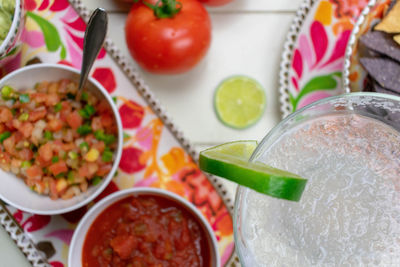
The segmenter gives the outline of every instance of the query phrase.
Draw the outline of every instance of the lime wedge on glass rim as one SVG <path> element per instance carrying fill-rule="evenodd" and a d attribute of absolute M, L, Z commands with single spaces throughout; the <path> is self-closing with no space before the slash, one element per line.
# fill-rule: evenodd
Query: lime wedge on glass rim
<path fill-rule="evenodd" d="M 222 81 L 216 89 L 214 96 L 214 106 L 216 114 L 221 122 L 230 127 L 238 129 L 244 129 L 256 123 L 261 117 L 265 109 L 266 101 L 264 90 L 260 84 L 255 80 L 249 77 L 243 76 L 232 76 Z"/>
<path fill-rule="evenodd" d="M 236 141 L 216 146 L 200 152 L 199 163 L 200 169 L 211 174 L 219 176 L 264 194 L 277 198 L 295 201 L 299 201 L 306 184 L 307 180 L 295 174 L 268 166 L 259 162 L 253 163 L 249 161 L 251 155 L 257 146 L 257 141 Z"/>

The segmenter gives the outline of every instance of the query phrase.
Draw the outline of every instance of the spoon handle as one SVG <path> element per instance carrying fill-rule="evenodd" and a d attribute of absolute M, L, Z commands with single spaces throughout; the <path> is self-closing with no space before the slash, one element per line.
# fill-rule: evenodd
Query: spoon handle
<path fill-rule="evenodd" d="M 106 37 L 108 22 L 108 18 L 107 14 L 103 8 L 97 8 L 92 14 L 87 25 L 84 36 L 83 55 L 79 85 L 79 94 L 86 81 L 89 74 L 91 68 L 94 62 L 97 57 L 104 42 Z"/>

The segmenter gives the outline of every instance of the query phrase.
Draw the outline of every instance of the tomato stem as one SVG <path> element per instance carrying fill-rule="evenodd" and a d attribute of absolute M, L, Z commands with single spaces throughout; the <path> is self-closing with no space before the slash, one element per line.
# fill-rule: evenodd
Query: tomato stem
<path fill-rule="evenodd" d="M 144 4 L 153 10 L 155 16 L 160 19 L 165 18 L 170 18 L 174 17 L 177 13 L 179 13 L 182 7 L 182 3 L 175 1 L 177 0 L 158 0 L 156 4 L 154 5 L 151 4 L 144 1 L 143 0 L 143 4 Z"/>

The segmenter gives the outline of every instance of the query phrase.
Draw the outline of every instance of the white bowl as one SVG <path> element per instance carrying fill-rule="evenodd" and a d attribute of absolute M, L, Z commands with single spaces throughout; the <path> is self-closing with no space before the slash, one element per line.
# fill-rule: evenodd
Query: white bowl
<path fill-rule="evenodd" d="M 88 231 L 94 221 L 106 208 L 120 200 L 130 196 L 151 195 L 161 197 L 176 202 L 187 209 L 197 220 L 207 236 L 207 241 L 209 249 L 211 265 L 213 267 L 220 267 L 220 260 L 217 242 L 214 233 L 209 224 L 197 208 L 192 204 L 183 198 L 175 194 L 165 190 L 154 188 L 139 187 L 139 188 L 126 189 L 112 194 L 100 201 L 89 210 L 81 220 L 73 235 L 69 250 L 68 261 L 68 266 L 78 267 L 82 265 L 82 251 L 84 242 Z"/>
<path fill-rule="evenodd" d="M 74 210 L 87 204 L 102 192 L 112 179 L 115 172 L 118 167 L 122 152 L 123 134 L 122 125 L 118 111 L 111 97 L 101 84 L 92 78 L 89 78 L 86 84 L 87 89 L 97 95 L 97 97 L 106 99 L 110 106 L 114 116 L 118 130 L 117 147 L 115 154 L 115 160 L 112 168 L 109 174 L 105 177 L 101 183 L 95 186 L 89 186 L 88 190 L 80 195 L 67 200 L 58 199 L 54 201 L 47 196 L 40 195 L 34 192 L 19 178 L 10 173 L 0 170 L 0 198 L 7 203 L 21 210 L 37 214 L 49 215 L 65 213 Z M 7 84 L 16 90 L 32 88 L 37 82 L 46 81 L 57 81 L 63 78 L 72 79 L 70 80 L 79 81 L 79 71 L 73 68 L 64 65 L 54 64 L 37 64 L 19 69 L 7 75 L 0 80 L 0 88 Z"/>
<path fill-rule="evenodd" d="M 17 44 L 18 43 L 21 32 L 23 25 L 24 19 L 23 0 L 15 0 L 15 8 L 13 20 L 7 35 L 0 46 L 0 59 L 3 59 Z"/>

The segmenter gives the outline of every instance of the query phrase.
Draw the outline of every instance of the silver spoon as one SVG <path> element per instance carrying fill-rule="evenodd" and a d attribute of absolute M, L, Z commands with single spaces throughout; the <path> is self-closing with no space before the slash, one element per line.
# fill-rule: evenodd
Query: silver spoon
<path fill-rule="evenodd" d="M 108 18 L 107 14 L 103 8 L 97 8 L 92 14 L 87 25 L 84 36 L 83 55 L 80 77 L 78 92 L 76 98 L 79 101 L 81 96 L 82 91 L 94 62 L 96 59 L 105 40 L 107 31 L 108 22 Z"/>

